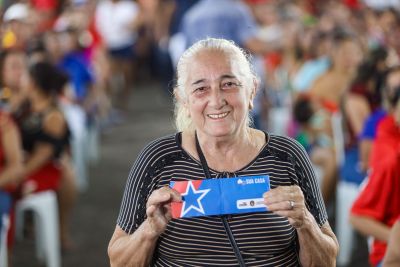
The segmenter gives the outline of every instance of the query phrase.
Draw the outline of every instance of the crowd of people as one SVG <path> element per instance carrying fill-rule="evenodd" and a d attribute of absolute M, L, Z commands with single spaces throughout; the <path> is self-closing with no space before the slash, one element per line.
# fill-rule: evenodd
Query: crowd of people
<path fill-rule="evenodd" d="M 333 231 L 340 236 L 332 218 L 338 217 L 338 185 L 351 184 L 358 192 L 353 207 L 344 212 L 355 229 L 373 241 L 370 247 L 370 261 L 373 266 L 389 266 L 385 262 L 394 261 L 396 256 L 384 255 L 397 250 L 387 247 L 387 243 L 397 245 L 389 233 L 400 217 L 399 183 L 400 163 L 397 155 L 400 142 L 400 2 L 387 0 L 285 0 L 281 1 L 255 0 L 34 0 L 1 1 L 0 114 L 0 156 L 2 163 L 0 174 L 0 215 L 13 213 L 13 205 L 26 195 L 45 190 L 57 191 L 60 213 L 61 244 L 66 249 L 71 246 L 68 231 L 68 221 L 80 187 L 86 187 L 80 176 L 85 176 L 78 166 L 94 155 L 80 155 L 91 149 L 75 150 L 73 144 L 88 136 L 120 121 L 140 80 L 158 80 L 169 97 L 175 87 L 182 87 L 192 73 L 180 67 L 181 57 L 185 50 L 199 41 L 209 37 L 230 40 L 250 54 L 249 63 L 253 68 L 257 86 L 248 111 L 252 127 L 268 133 L 292 137 L 302 145 L 310 158 L 322 196 L 315 205 L 326 205 Z M 133 212 L 129 207 L 122 207 L 119 221 L 118 237 L 132 234 L 145 218 L 140 217 L 138 222 L 126 220 L 123 214 Z M 178 103 L 175 107 L 177 116 L 186 116 L 188 111 L 182 111 L 185 89 L 174 91 Z M 325 227 L 325 210 L 310 211 L 317 221 L 316 227 Z M 193 128 L 193 122 L 177 119 L 179 130 Z M 202 127 L 197 126 L 201 146 L 207 143 L 201 133 Z M 160 242 L 168 249 L 169 231 Z M 158 263 L 164 265 L 163 250 Z M 13 237 L 9 234 L 10 252 Z M 222 170 L 226 166 L 216 166 L 215 170 Z M 351 255 L 359 248 L 353 245 Z M 339 263 L 347 265 L 351 258 Z M 221 56 L 232 55 L 226 50 Z M 181 143 L 187 138 L 184 131 Z"/>

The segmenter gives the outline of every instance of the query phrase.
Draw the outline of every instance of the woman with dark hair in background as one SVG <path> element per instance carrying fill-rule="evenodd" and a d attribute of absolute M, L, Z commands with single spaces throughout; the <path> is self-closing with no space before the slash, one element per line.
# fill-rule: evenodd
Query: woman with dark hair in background
<path fill-rule="evenodd" d="M 24 150 L 27 154 L 25 170 L 25 176 L 27 177 L 23 183 L 21 194 L 26 194 L 38 191 L 57 188 L 60 176 L 57 161 L 65 150 L 68 144 L 69 132 L 64 116 L 58 108 L 56 103 L 57 97 L 67 81 L 67 77 L 62 74 L 51 65 L 47 63 L 37 63 L 29 68 L 29 74 L 26 80 L 24 80 L 27 99 L 16 112 L 15 116 L 19 126 L 20 126 Z"/>
<path fill-rule="evenodd" d="M 357 72 L 357 69 L 363 58 L 363 49 L 356 36 L 340 30 L 337 30 L 337 32 L 333 33 L 331 55 L 330 53 L 331 64 L 330 68 L 323 74 L 317 78 L 311 87 L 309 93 L 310 91 L 311 96 L 321 103 L 326 110 L 333 112 L 338 111 L 340 104 L 341 98 L 346 89 L 349 87 Z"/>
<path fill-rule="evenodd" d="M 62 245 L 68 244 L 67 226 L 67 222 L 74 198 L 70 192 L 64 192 L 65 190 L 69 191 L 71 187 L 64 185 L 66 179 L 60 179 L 66 176 L 65 171 L 64 162 L 69 160 L 67 151 L 69 146 L 70 133 L 64 116 L 57 104 L 57 99 L 68 79 L 64 74 L 51 64 L 43 62 L 39 62 L 30 66 L 27 77 L 23 81 L 25 93 L 27 99 L 14 114 L 21 131 L 23 147 L 26 154 L 24 173 L 24 179 L 17 192 L 21 195 L 47 190 L 52 190 L 57 191 L 59 199 L 60 209 L 60 227 L 61 241 Z M 68 171 L 72 171 L 70 167 Z"/>
<path fill-rule="evenodd" d="M 354 149 L 359 156 L 357 166 L 363 173 L 367 171 L 369 155 L 372 143 L 373 136 L 369 136 L 365 132 L 364 126 L 371 114 L 378 112 L 378 116 L 382 116 L 384 112 L 380 109 L 381 97 L 381 85 L 384 72 L 386 68 L 386 63 L 387 51 L 383 48 L 377 48 L 369 52 L 368 58 L 359 66 L 356 76 L 348 90 L 342 98 L 343 108 L 343 113 L 346 124 L 345 128 L 346 144 L 346 149 Z"/>

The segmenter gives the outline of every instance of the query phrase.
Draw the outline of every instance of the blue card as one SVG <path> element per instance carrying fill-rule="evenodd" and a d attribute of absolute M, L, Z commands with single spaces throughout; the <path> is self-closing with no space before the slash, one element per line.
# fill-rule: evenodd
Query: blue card
<path fill-rule="evenodd" d="M 170 187 L 181 193 L 183 202 L 174 202 L 171 204 L 172 208 L 172 214 L 173 218 L 182 218 L 200 216 L 220 215 L 227 214 L 248 213 L 266 211 L 267 209 L 263 202 L 263 194 L 270 190 L 270 185 L 269 176 L 264 175 L 260 176 L 252 176 L 228 178 L 181 181 L 171 181 Z"/>

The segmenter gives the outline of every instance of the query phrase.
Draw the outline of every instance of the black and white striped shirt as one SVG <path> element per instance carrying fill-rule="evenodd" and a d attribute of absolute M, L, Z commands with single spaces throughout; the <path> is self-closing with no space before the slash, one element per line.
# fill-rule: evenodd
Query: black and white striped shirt
<path fill-rule="evenodd" d="M 148 196 L 154 190 L 170 184 L 171 180 L 179 181 L 201 179 L 205 176 L 200 162 L 193 158 L 181 148 L 181 132 L 151 142 L 139 155 L 130 172 L 123 198 L 120 212 L 117 223 L 126 233 L 132 234 L 145 219 L 145 208 Z M 160 236 L 153 258 L 153 266 L 239 266 L 222 224 L 221 218 L 217 216 L 174 219 L 170 221 L 165 232 Z M 327 220 L 327 215 L 311 164 L 305 151 L 297 142 L 290 138 L 266 134 L 266 144 L 257 157 L 247 165 L 234 173 L 222 173 L 209 169 L 213 178 L 220 178 L 230 176 L 270 175 L 271 188 L 296 184 L 300 186 L 303 192 L 307 207 L 315 218 L 319 226 L 323 225 Z M 229 215 L 229 224 L 239 248 L 245 260 L 247 266 L 299 266 L 296 230 L 291 226 L 286 218 L 276 215 L 271 212 L 248 214 Z"/>

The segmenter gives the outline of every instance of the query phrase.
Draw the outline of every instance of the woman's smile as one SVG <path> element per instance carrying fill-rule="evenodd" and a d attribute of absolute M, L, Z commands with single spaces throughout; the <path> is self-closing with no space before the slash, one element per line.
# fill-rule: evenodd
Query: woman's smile
<path fill-rule="evenodd" d="M 212 119 L 222 119 L 226 117 L 231 112 L 223 112 L 223 113 L 207 114 L 207 118 L 208 117 Z"/>

